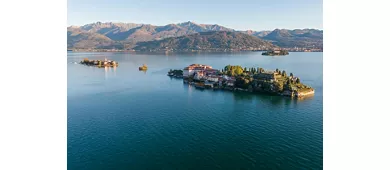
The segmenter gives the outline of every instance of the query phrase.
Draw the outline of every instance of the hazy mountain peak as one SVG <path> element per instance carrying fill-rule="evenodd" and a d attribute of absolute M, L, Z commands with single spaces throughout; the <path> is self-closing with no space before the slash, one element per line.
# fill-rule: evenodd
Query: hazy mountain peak
<path fill-rule="evenodd" d="M 186 21 L 188 22 L 185 22 L 177 24 L 177 25 L 182 26 L 187 26 L 198 25 L 200 25 L 196 23 L 191 21 Z"/>

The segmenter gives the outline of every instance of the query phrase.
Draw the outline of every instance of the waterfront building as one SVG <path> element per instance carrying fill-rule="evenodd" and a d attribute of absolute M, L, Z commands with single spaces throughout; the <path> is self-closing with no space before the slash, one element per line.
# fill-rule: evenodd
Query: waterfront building
<path fill-rule="evenodd" d="M 204 71 L 198 71 L 194 73 L 194 79 L 200 80 L 201 79 L 204 77 Z"/>
<path fill-rule="evenodd" d="M 212 67 L 208 65 L 198 64 L 192 64 L 189 66 L 184 68 L 183 71 L 183 76 L 185 77 L 194 76 L 195 72 L 202 71 L 204 71 L 208 69 L 212 69 Z"/>
<path fill-rule="evenodd" d="M 219 79 L 218 76 L 210 76 L 206 78 L 208 79 L 206 80 L 213 82 L 218 82 Z"/>
<path fill-rule="evenodd" d="M 254 75 L 254 78 L 271 80 L 274 80 L 278 78 L 281 78 L 281 75 L 274 71 L 265 71 L 261 73 L 259 73 Z"/>

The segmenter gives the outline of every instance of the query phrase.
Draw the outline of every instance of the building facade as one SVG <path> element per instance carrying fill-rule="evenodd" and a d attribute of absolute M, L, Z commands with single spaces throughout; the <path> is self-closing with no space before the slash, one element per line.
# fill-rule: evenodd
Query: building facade
<path fill-rule="evenodd" d="M 189 66 L 184 68 L 183 71 L 183 76 L 185 77 L 194 76 L 195 73 L 199 71 L 204 71 L 210 69 L 212 69 L 212 67 L 208 65 L 198 64 L 192 64 Z"/>

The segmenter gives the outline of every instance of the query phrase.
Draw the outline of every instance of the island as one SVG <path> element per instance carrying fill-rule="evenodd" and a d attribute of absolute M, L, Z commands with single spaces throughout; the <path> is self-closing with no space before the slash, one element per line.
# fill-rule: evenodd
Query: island
<path fill-rule="evenodd" d="M 262 53 L 262 55 L 277 56 L 284 55 L 288 55 L 289 54 L 287 50 L 273 50 L 271 51 L 267 51 Z"/>
<path fill-rule="evenodd" d="M 168 71 L 168 76 L 170 76 L 178 78 L 183 78 L 183 70 L 174 70 L 170 69 L 169 73 Z"/>
<path fill-rule="evenodd" d="M 101 67 L 116 67 L 118 66 L 118 62 L 111 60 L 107 60 L 107 59 L 106 57 L 104 61 L 100 60 L 89 60 L 88 58 L 84 58 L 84 60 L 79 63 L 81 64 L 91 66 L 95 66 L 100 68 Z"/>
<path fill-rule="evenodd" d="M 210 65 L 198 64 L 192 64 L 181 70 L 171 70 L 168 72 L 168 76 L 172 76 L 180 78 L 183 78 L 183 83 L 187 83 L 201 89 L 217 89 L 235 91 L 242 91 L 254 93 L 261 93 L 265 94 L 287 96 L 297 98 L 301 98 L 314 95 L 315 89 L 302 83 L 299 78 L 290 73 L 289 76 L 286 71 L 277 69 L 272 71 L 261 68 L 243 68 L 237 65 L 226 65 L 222 70 L 214 69 Z"/>

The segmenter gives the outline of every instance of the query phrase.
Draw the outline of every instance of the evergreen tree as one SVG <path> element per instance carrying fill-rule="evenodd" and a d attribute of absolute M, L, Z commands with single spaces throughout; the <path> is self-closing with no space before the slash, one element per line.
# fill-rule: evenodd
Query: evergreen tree
<path fill-rule="evenodd" d="M 282 72 L 282 76 L 285 77 L 286 77 L 286 71 L 284 69 Z"/>
<path fill-rule="evenodd" d="M 276 72 L 279 72 L 279 69 L 277 67 Z"/>
<path fill-rule="evenodd" d="M 297 78 L 296 83 L 300 84 L 300 80 L 301 79 Z"/>
<path fill-rule="evenodd" d="M 247 70 L 246 66 L 244 69 L 245 73 Z"/>
<path fill-rule="evenodd" d="M 228 71 L 227 72 L 228 76 L 234 76 L 234 73 L 230 70 Z"/>
<path fill-rule="evenodd" d="M 293 77 L 293 73 L 290 73 L 290 76 Z"/>

